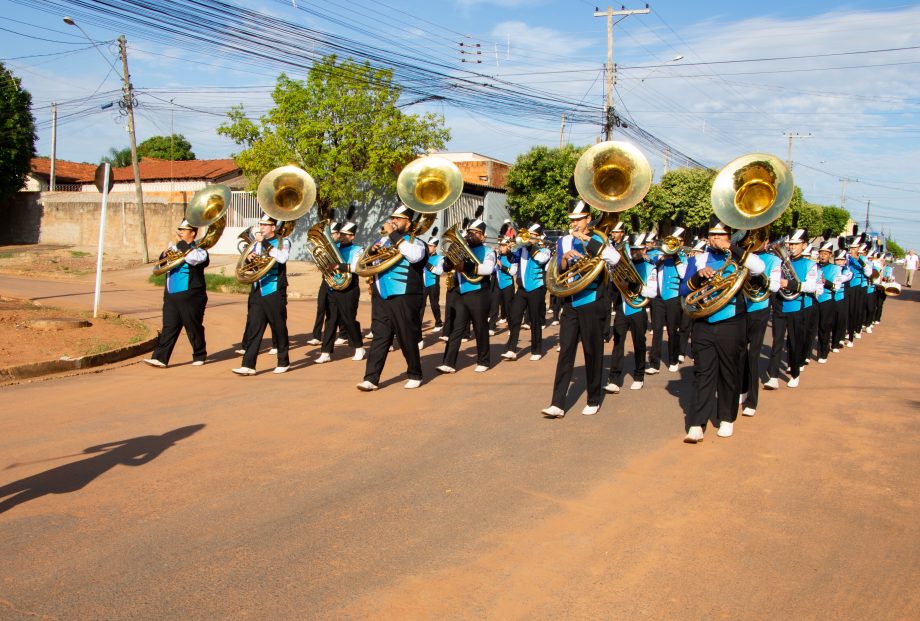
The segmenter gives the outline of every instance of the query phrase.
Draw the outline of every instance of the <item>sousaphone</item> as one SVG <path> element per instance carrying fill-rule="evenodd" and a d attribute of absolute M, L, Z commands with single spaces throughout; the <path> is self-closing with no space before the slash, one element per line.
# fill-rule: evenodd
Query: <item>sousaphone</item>
<path fill-rule="evenodd" d="M 226 224 L 226 214 L 231 201 L 231 190 L 225 185 L 218 184 L 208 186 L 196 192 L 191 199 L 185 210 L 185 219 L 192 226 L 199 228 L 207 225 L 207 230 L 202 238 L 194 241 L 185 252 L 167 248 L 162 257 L 154 264 L 153 275 L 162 275 L 179 266 L 184 262 L 188 253 L 195 249 L 208 249 L 214 246 L 222 234 Z"/>

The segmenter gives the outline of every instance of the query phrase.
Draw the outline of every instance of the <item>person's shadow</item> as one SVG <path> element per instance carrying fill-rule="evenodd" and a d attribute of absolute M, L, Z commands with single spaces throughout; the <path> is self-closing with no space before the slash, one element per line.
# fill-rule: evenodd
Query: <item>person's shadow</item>
<path fill-rule="evenodd" d="M 117 465 L 136 466 L 148 463 L 179 441 L 188 437 L 205 427 L 203 423 L 171 430 L 161 435 L 148 435 L 97 445 L 84 449 L 83 454 L 101 453 L 87 459 L 51 469 L 44 472 L 1 486 L 0 489 L 0 514 L 21 504 L 48 494 L 63 494 L 80 490 L 98 477 Z"/>

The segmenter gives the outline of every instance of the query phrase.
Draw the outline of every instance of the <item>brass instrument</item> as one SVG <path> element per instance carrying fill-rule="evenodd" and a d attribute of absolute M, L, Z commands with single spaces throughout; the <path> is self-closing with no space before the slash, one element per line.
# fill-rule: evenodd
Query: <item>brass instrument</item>
<path fill-rule="evenodd" d="M 226 213 L 229 207 L 231 199 L 231 190 L 226 185 L 219 184 L 206 187 L 196 192 L 190 200 L 185 213 L 185 218 L 192 227 L 208 226 L 207 230 L 202 238 L 193 242 L 190 248 L 184 252 L 167 248 L 160 259 L 153 265 L 153 275 L 162 275 L 179 266 L 185 261 L 186 255 L 194 249 L 207 249 L 213 247 L 217 242 L 222 234 L 226 224 Z"/>
<path fill-rule="evenodd" d="M 679 237 L 670 235 L 663 238 L 659 248 L 663 254 L 668 256 L 677 254 L 680 250 L 685 249 Z"/>
<path fill-rule="evenodd" d="M 735 159 L 723 168 L 714 180 L 711 192 L 711 200 L 714 214 L 727 226 L 747 232 L 737 243 L 745 249 L 741 261 L 735 262 L 731 257 L 697 290 L 692 292 L 681 301 L 684 311 L 692 318 L 706 317 L 720 310 L 734 298 L 748 280 L 749 270 L 743 266 L 747 256 L 767 239 L 770 223 L 780 217 L 791 201 L 794 185 L 791 172 L 783 161 L 769 154 L 753 153 Z M 749 295 L 761 299 L 769 284 L 764 278 L 751 283 Z"/>
<path fill-rule="evenodd" d="M 448 208 L 459 199 L 463 189 L 463 179 L 460 170 L 453 162 L 439 156 L 424 156 L 415 160 L 402 169 L 397 180 L 397 193 L 402 203 L 414 211 L 423 215 L 410 228 L 411 238 L 424 234 L 434 223 L 437 213 Z M 403 257 L 395 246 L 381 246 L 371 252 L 372 245 L 360 257 L 355 274 L 370 277 L 388 270 L 399 262 Z"/>
<path fill-rule="evenodd" d="M 464 263 L 468 266 L 478 267 L 480 262 L 471 249 L 464 236 L 459 234 L 459 224 L 455 224 L 448 229 L 441 237 L 441 245 L 440 252 L 445 258 L 455 265 Z M 480 283 L 484 277 L 473 271 L 473 275 L 469 275 L 464 271 L 464 278 L 471 283 Z"/>
<path fill-rule="evenodd" d="M 768 250 L 779 258 L 780 262 L 782 278 L 788 281 L 788 286 L 779 290 L 778 294 L 783 300 L 790 301 L 796 299 L 800 294 L 798 291 L 799 280 L 792 264 L 792 258 L 789 253 L 783 242 L 779 241 L 771 244 Z"/>
<path fill-rule="evenodd" d="M 331 225 L 330 220 L 324 220 L 311 226 L 308 232 L 307 249 L 311 254 L 317 267 L 320 271 L 329 287 L 337 291 L 345 290 L 350 286 L 353 275 L 349 272 L 339 271 L 338 267 L 344 260 L 335 242 L 332 238 Z"/>
<path fill-rule="evenodd" d="M 636 309 L 646 307 L 650 302 L 649 298 L 644 297 L 640 294 L 646 283 L 638 273 L 631 259 L 631 247 L 625 239 L 617 248 L 621 255 L 621 260 L 615 265 L 610 274 L 612 282 L 622 294 L 624 302 L 629 306 Z M 624 266 L 620 267 L 621 262 Z"/>
<path fill-rule="evenodd" d="M 900 284 L 894 281 L 887 281 L 882 284 L 884 292 L 891 297 L 897 297 L 902 293 Z"/>
<path fill-rule="evenodd" d="M 258 204 L 264 213 L 278 221 L 285 221 L 276 228 L 275 236 L 282 240 L 293 232 L 296 220 L 306 214 L 314 205 L 317 193 L 315 182 L 307 172 L 294 165 L 286 165 L 272 170 L 261 179 L 256 194 Z M 257 242 L 254 235 L 240 256 L 236 268 L 236 279 L 242 283 L 253 283 L 264 277 L 275 264 L 275 259 L 266 254 L 253 254 Z"/>
<path fill-rule="evenodd" d="M 645 197 L 651 185 L 652 171 L 648 161 L 638 148 L 626 142 L 608 141 L 593 145 L 583 153 L 576 164 L 574 175 L 576 189 L 586 203 L 605 213 L 590 232 L 600 235 L 606 247 L 609 233 L 619 220 L 619 213 L 636 205 Z M 600 256 L 582 257 L 572 262 L 564 272 L 558 273 L 559 257 L 552 257 L 547 269 L 546 286 L 550 293 L 558 297 L 567 297 L 580 292 L 606 270 L 606 263 Z M 629 284 L 626 291 L 632 291 L 635 284 L 643 282 L 627 257 L 615 264 L 613 277 L 615 283 Z"/>

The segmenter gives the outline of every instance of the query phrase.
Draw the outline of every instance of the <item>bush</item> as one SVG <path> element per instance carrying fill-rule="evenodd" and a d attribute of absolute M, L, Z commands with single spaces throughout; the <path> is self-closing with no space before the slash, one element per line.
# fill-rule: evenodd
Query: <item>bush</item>
<path fill-rule="evenodd" d="M 235 277 L 221 274 L 205 274 L 206 290 L 209 291 L 227 293 L 248 293 L 250 285 L 238 282 Z M 165 286 L 166 275 L 164 274 L 159 276 L 151 274 L 148 280 L 151 284 L 161 287 Z"/>

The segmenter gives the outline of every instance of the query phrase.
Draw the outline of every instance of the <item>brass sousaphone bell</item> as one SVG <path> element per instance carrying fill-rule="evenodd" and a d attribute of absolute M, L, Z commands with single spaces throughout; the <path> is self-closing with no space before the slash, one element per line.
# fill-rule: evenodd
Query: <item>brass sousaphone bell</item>
<path fill-rule="evenodd" d="M 586 150 L 576 163 L 574 179 L 577 192 L 587 204 L 603 212 L 603 216 L 592 230 L 606 240 L 610 230 L 615 226 L 619 219 L 618 213 L 629 209 L 643 200 L 651 185 L 652 171 L 647 159 L 638 148 L 629 143 L 618 141 L 607 141 L 595 145 Z M 558 297 L 567 297 L 582 291 L 606 269 L 606 263 L 601 257 L 584 257 L 576 261 L 560 274 L 558 270 L 558 257 L 553 257 L 548 265 L 546 281 L 549 292 Z M 614 283 L 627 291 L 641 290 L 641 279 L 629 260 L 617 262 L 617 266 L 623 265 L 619 272 L 614 271 Z M 638 299 L 638 291 L 634 295 L 625 296 L 631 300 Z"/>
<path fill-rule="evenodd" d="M 792 174 L 785 162 L 770 154 L 752 153 L 737 158 L 724 167 L 713 182 L 711 193 L 711 201 L 714 214 L 724 224 L 743 233 L 735 241 L 745 250 L 743 258 L 739 263 L 730 258 L 701 288 L 682 299 L 682 306 L 691 318 L 705 317 L 723 309 L 747 283 L 746 295 L 753 300 L 763 300 L 770 295 L 765 277 L 749 282 L 749 272 L 744 266 L 744 259 L 767 240 L 771 223 L 782 215 L 792 199 L 794 184 Z"/>
<path fill-rule="evenodd" d="M 286 165 L 272 170 L 261 179 L 256 194 L 257 201 L 262 211 L 279 222 L 275 235 L 280 239 L 292 234 L 296 220 L 309 212 L 315 202 L 317 193 L 316 185 L 312 177 L 305 171 L 294 165 Z M 236 279 L 242 283 L 252 283 L 262 278 L 275 264 L 276 260 L 266 254 L 256 255 L 252 254 L 257 242 L 253 237 L 241 254 L 236 267 Z"/>
<path fill-rule="evenodd" d="M 195 193 L 186 208 L 185 213 L 185 219 L 192 226 L 199 228 L 203 226 L 208 227 L 204 236 L 200 239 L 193 242 L 191 248 L 185 252 L 167 249 L 162 257 L 154 264 L 153 275 L 162 275 L 179 266 L 184 262 L 188 253 L 194 249 L 208 249 L 214 246 L 222 234 L 226 224 L 226 213 L 229 208 L 231 200 L 231 190 L 225 185 L 217 184 L 205 187 Z"/>
<path fill-rule="evenodd" d="M 418 158 L 402 169 L 397 180 L 397 193 L 402 203 L 414 211 L 423 215 L 412 226 L 410 233 L 413 237 L 424 234 L 433 224 L 437 213 L 448 208 L 459 199 L 463 189 L 463 181 L 462 174 L 456 164 L 442 157 L 432 155 Z M 403 259 L 397 248 L 392 246 L 383 246 L 372 254 L 368 248 L 360 258 L 355 273 L 361 276 L 373 276 L 389 269 Z"/>

